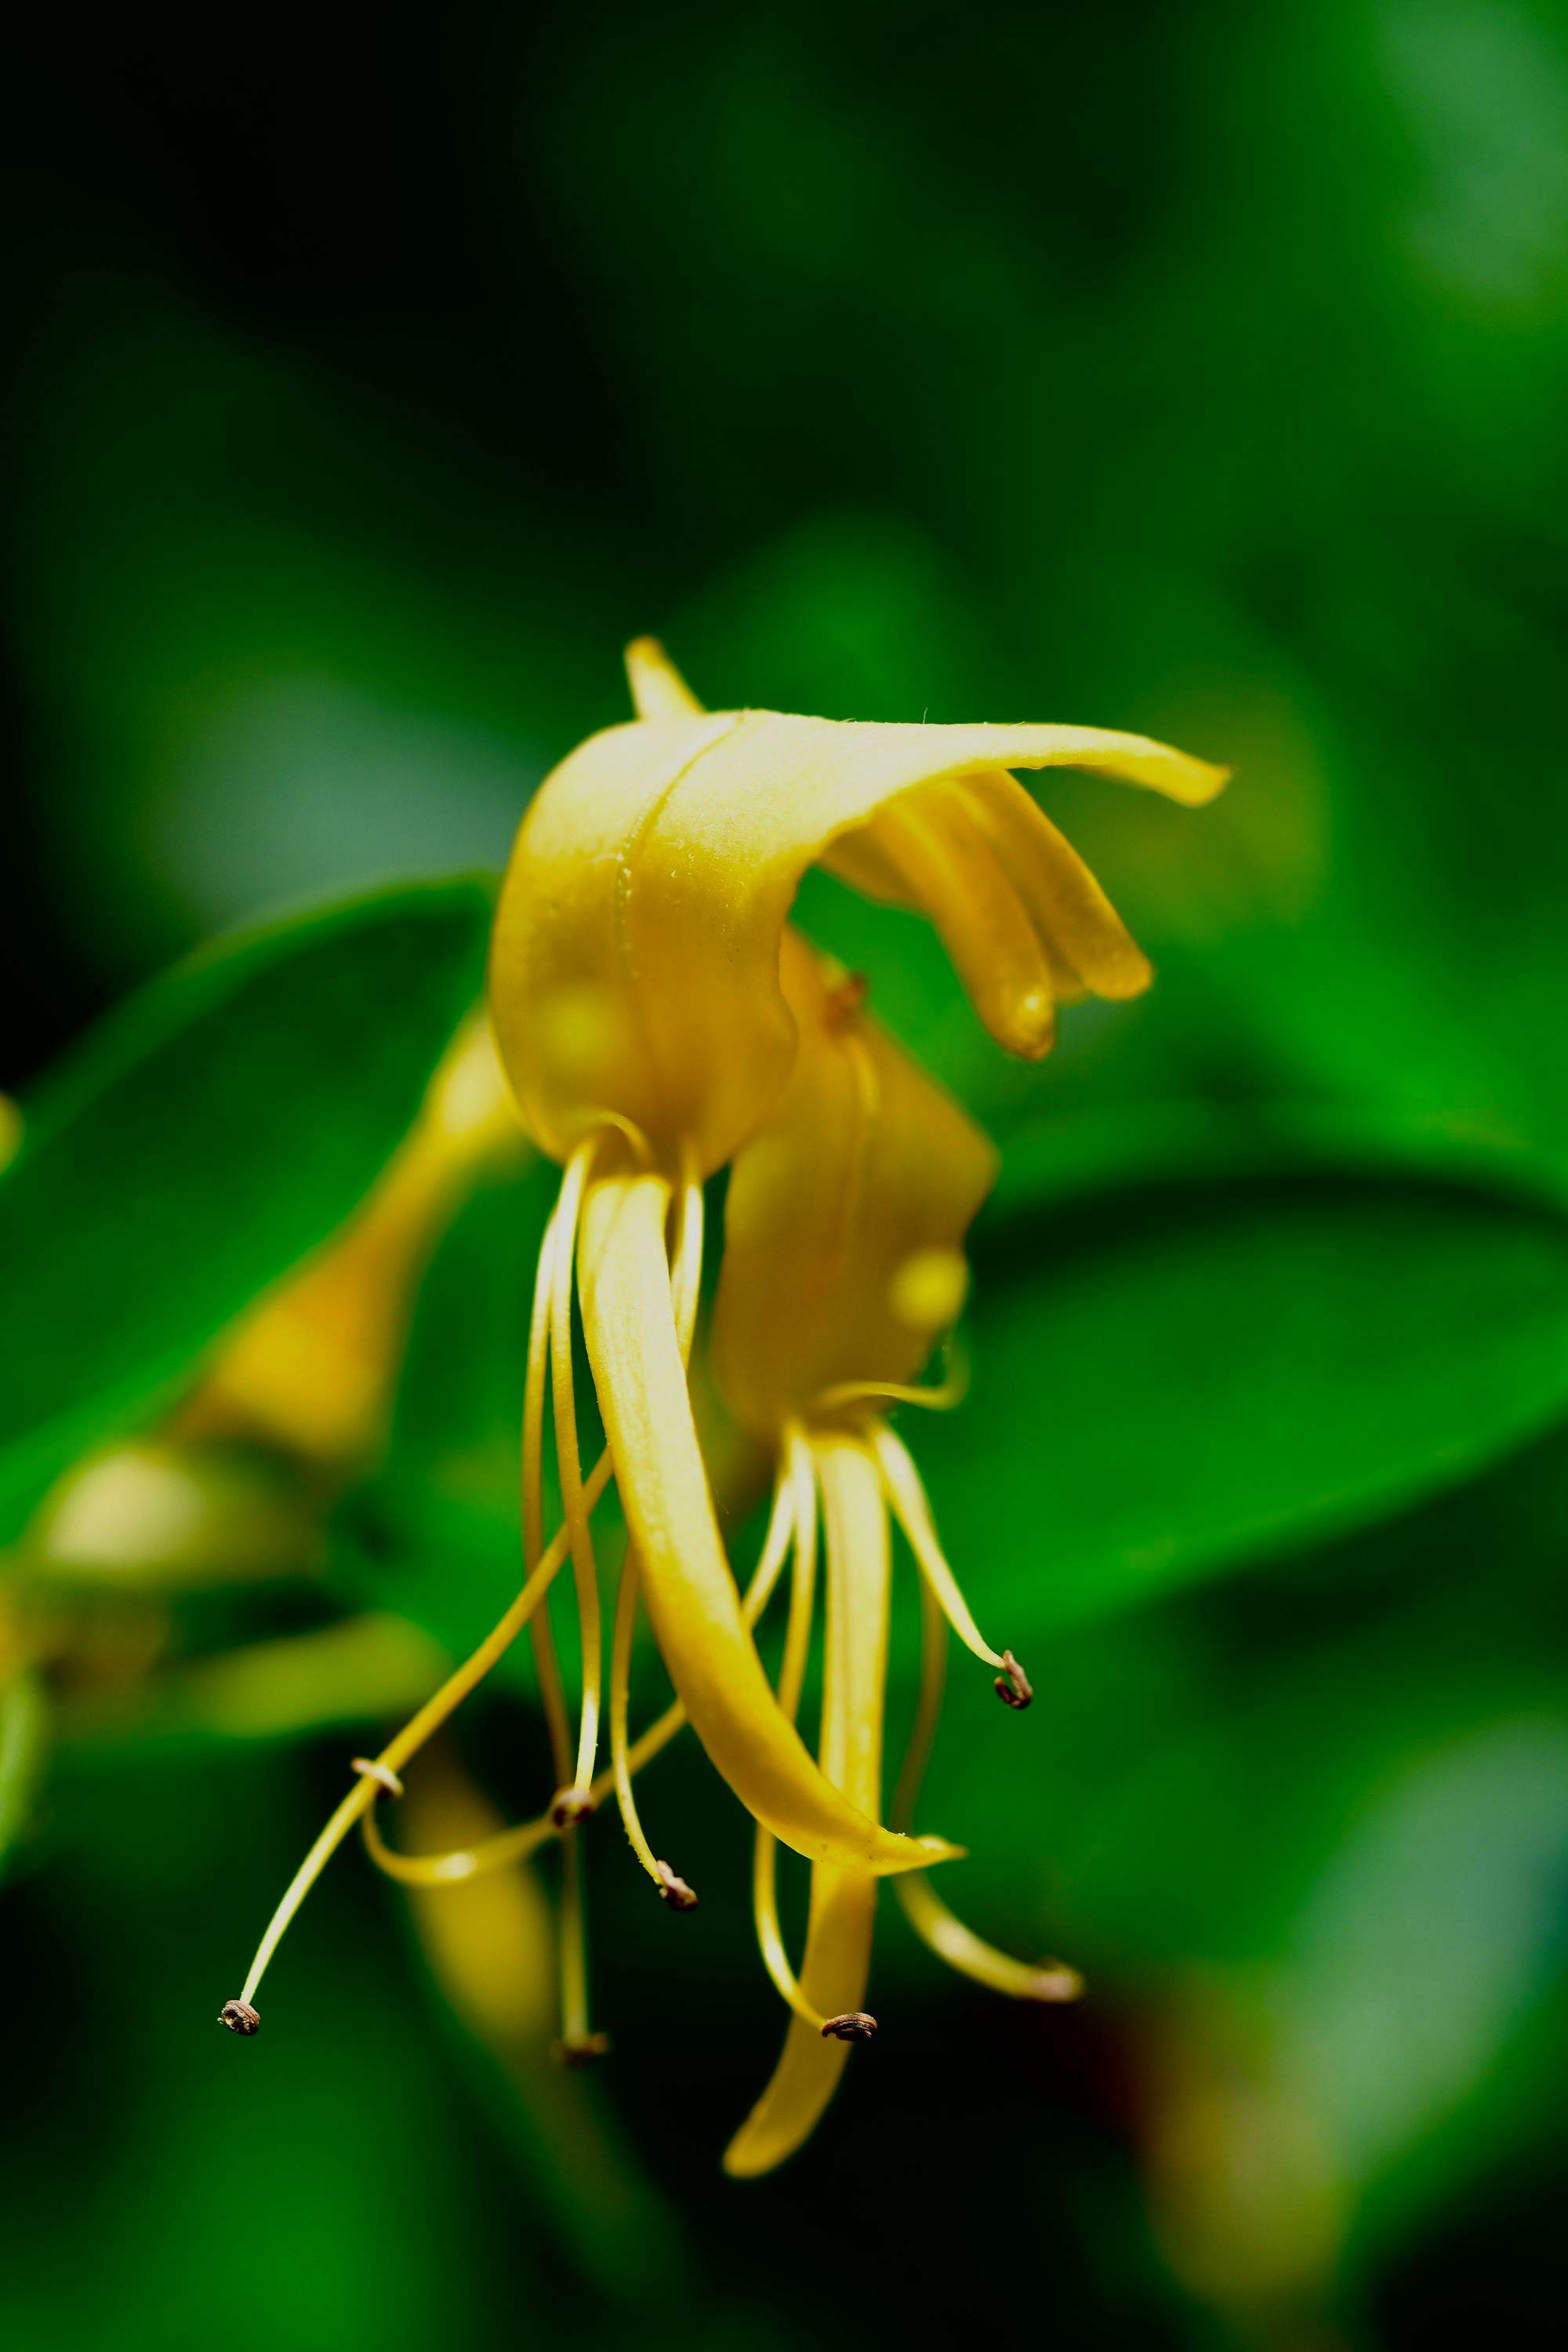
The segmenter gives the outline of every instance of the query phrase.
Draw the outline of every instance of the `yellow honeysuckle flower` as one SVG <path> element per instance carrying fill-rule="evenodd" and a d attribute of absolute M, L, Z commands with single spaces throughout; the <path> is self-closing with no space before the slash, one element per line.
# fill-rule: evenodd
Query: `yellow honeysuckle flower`
<path fill-rule="evenodd" d="M 939 1545 L 916 1472 L 880 1409 L 904 1396 L 942 1402 L 942 1392 L 908 1388 L 963 1301 L 963 1237 L 996 1172 L 994 1150 L 963 1113 L 860 1012 L 861 987 L 833 975 L 801 940 L 786 934 L 780 977 L 800 1040 L 791 1076 L 772 1116 L 737 1156 L 731 1176 L 712 1345 L 718 1386 L 740 1418 L 777 1452 L 779 1496 L 795 1558 L 779 1696 L 791 1713 L 798 1703 L 810 1631 L 820 1494 L 826 1594 L 821 1755 L 824 1769 L 870 1812 L 881 1813 L 880 1758 L 890 1577 L 889 1514 L 902 1526 L 921 1571 L 926 1605 L 925 1674 L 918 1738 L 901 1783 L 895 1820 L 907 1818 L 934 1724 L 947 1626 L 999 1671 L 996 1688 L 1012 1706 L 1026 1705 L 1030 1686 L 1011 1654 L 993 1652 L 979 1634 Z M 758 1829 L 753 1888 L 759 1938 L 769 1972 L 794 2013 L 776 2073 L 726 2152 L 726 2168 L 740 2177 L 764 2173 L 794 2151 L 815 2126 L 842 2073 L 849 2042 L 875 2032 L 865 2003 L 878 1884 L 867 1873 L 815 1865 L 804 1964 L 795 1976 L 778 1921 L 773 1840 Z M 921 1876 L 896 1881 L 918 1930 L 969 1972 L 1038 1999 L 1077 1988 L 1069 1971 L 1024 1969 L 969 1935 Z"/>
<path fill-rule="evenodd" d="M 683 1376 L 666 1232 L 673 1212 L 758 1129 L 788 1077 L 797 1037 L 779 972 L 785 917 L 805 867 L 821 856 L 866 887 L 921 907 L 939 927 L 982 1014 L 1002 1044 L 1033 1056 L 1049 1045 L 1058 990 L 1089 987 L 1125 995 L 1147 983 L 1146 966 L 1087 870 L 1006 771 L 1011 766 L 1089 765 L 1196 803 L 1219 789 L 1221 772 L 1144 739 L 1063 727 L 864 727 L 760 712 L 703 714 L 658 648 L 641 640 L 627 657 L 638 719 L 591 740 L 546 779 L 520 831 L 498 911 L 491 961 L 491 1001 L 499 1042 L 531 1133 L 567 1167 L 555 1225 L 549 1325 L 562 1486 L 590 1661 L 574 1788 L 588 1787 L 597 1724 L 597 1600 L 570 1412 L 570 1313 L 574 1260 L 598 1402 L 654 1629 L 679 1695 L 708 1752 L 763 1826 L 810 1858 L 891 1874 L 939 1859 L 943 1849 L 888 1833 L 829 1787 L 768 1694 L 719 1540 Z M 524 1456 L 525 1494 L 537 1485 L 535 1462 Z"/>
<path fill-rule="evenodd" d="M 631 1770 L 685 1718 L 763 1832 L 850 1882 L 919 1872 L 957 1850 L 882 1824 L 873 1795 L 874 1751 L 855 1732 L 880 1685 L 879 1656 L 840 1609 L 836 1690 L 848 1693 L 840 1731 L 814 1761 L 764 1672 L 750 1629 L 791 1546 L 805 1551 L 805 1475 L 785 1481 L 751 1591 L 742 1601 L 721 1538 L 687 1382 L 702 1259 L 703 1180 L 762 1136 L 792 1076 L 799 1036 L 785 986 L 785 919 L 805 868 L 819 859 L 862 889 L 921 909 L 936 925 L 984 1023 L 1007 1049 L 1035 1058 L 1048 1049 L 1060 997 L 1133 994 L 1150 971 L 1086 867 L 1008 772 L 1067 764 L 1098 770 L 1197 804 L 1220 789 L 1224 772 L 1142 737 L 1052 726 L 860 726 L 763 712 L 703 713 L 658 648 L 644 639 L 627 656 L 637 718 L 585 743 L 546 779 L 523 820 L 504 884 L 492 944 L 489 997 L 497 1039 L 530 1135 L 564 1168 L 557 1205 L 543 1241 L 529 1338 L 521 1468 L 525 1584 L 484 1643 L 363 1772 L 304 1860 L 224 2021 L 254 2032 L 252 1995 L 281 1933 L 326 1859 L 354 1822 L 398 1875 L 447 1869 L 450 1884 L 495 1856 L 391 1857 L 370 1818 L 375 1797 L 526 1625 L 534 1643 L 560 1784 L 547 1825 L 528 1822 L 492 1845 L 516 1855 L 554 1830 L 565 1849 L 563 2050 L 589 2056 L 575 1830 L 596 1802 L 604 1644 L 592 1509 L 614 1476 L 629 1535 L 611 1660 L 610 1769 L 632 1843 L 667 1900 L 681 1908 L 693 1898 L 643 1838 L 630 1797 Z M 677 1690 L 676 1705 L 634 1748 L 626 1740 L 626 1672 L 639 1596 Z M 890 1475 L 856 1431 L 824 1431 L 818 1470 L 832 1518 L 871 1526 L 868 1476 Z M 550 1586 L 569 1558 L 582 1628 L 583 1696 L 574 1745 L 546 1610 Z M 606 1448 L 586 1474 L 578 1452 L 574 1307 L 579 1310 Z M 952 1255 L 911 1251 L 900 1265 L 901 1312 L 951 1288 Z M 564 1525 L 545 1543 L 542 1474 L 548 1396 Z M 870 1557 L 859 1537 L 837 1546 L 841 1559 Z"/>

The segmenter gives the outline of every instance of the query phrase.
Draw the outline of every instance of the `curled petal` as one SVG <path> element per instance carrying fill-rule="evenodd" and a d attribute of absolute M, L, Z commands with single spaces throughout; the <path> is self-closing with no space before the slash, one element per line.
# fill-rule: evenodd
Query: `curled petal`
<path fill-rule="evenodd" d="M 795 1033 L 779 982 L 780 935 L 804 871 L 836 855 L 910 899 L 937 923 L 987 1025 L 1008 1050 L 1034 1055 L 1048 1047 L 1057 976 L 1078 957 L 1037 923 L 1039 913 L 1073 898 L 1047 828 L 1030 872 L 986 830 L 977 782 L 1011 769 L 1087 768 L 1197 805 L 1221 789 L 1225 772 L 1139 736 L 1064 726 L 922 726 L 837 722 L 768 712 L 682 713 L 664 675 L 648 665 L 638 699 L 659 714 L 592 738 L 546 780 L 520 831 L 499 910 L 491 970 L 492 1002 L 500 1044 L 531 1131 L 563 1159 L 596 1113 L 611 1109 L 634 1121 L 667 1156 L 684 1138 L 706 1171 L 722 1164 L 758 1123 L 789 1072 Z M 999 822 L 1028 829 L 1034 806 L 1025 793 Z"/>
<path fill-rule="evenodd" d="M 694 1426 L 674 1317 L 663 1234 L 670 1188 L 656 1175 L 633 1175 L 595 1181 L 584 1206 L 581 1258 L 584 1327 L 621 1498 L 641 1562 L 647 1613 L 675 1687 L 710 1758 L 752 1814 L 781 1841 L 810 1858 L 875 1874 L 921 1868 L 956 1851 L 941 1841 L 892 1834 L 837 1789 L 813 1761 L 768 1685 L 719 1536 Z"/>

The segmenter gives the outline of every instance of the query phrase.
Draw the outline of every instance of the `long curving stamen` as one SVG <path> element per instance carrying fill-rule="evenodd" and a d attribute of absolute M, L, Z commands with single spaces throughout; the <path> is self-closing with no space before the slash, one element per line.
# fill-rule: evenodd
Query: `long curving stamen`
<path fill-rule="evenodd" d="M 777 1689 L 781 1709 L 793 1723 L 796 1718 L 809 1654 L 816 1571 L 816 1487 L 809 1449 L 797 1431 L 791 1430 L 785 1439 L 785 1478 L 795 1503 L 795 1556 L 790 1604 Z M 754 1926 L 766 1972 L 787 2005 L 820 2035 L 827 2021 L 805 1996 L 787 1954 L 777 1907 L 777 1841 L 759 1822 L 753 1846 L 752 1896 Z"/>
<path fill-rule="evenodd" d="M 567 1784 L 574 1777 L 567 1701 L 547 1600 L 531 1621 L 530 1633 L 557 1789 L 549 1817 L 563 1845 L 562 1897 L 556 1919 L 561 2030 L 558 2047 L 564 2063 L 578 2063 L 597 2053 L 600 2044 L 591 2027 L 587 2006 L 586 1937 L 582 1867 L 575 1824 L 590 1809 Z M 569 1171 L 559 1192 L 541 1253 L 531 1314 L 523 1412 L 521 1518 L 525 1567 L 540 1555 L 542 1546 L 542 1462 L 544 1400 L 551 1367 L 550 1349 L 558 1271 L 563 1258 L 570 1281 L 582 1183 L 573 1186 Z M 362 1824 L 365 1842 L 374 1859 L 379 1836 L 374 1807 Z M 572 1528 L 568 1520 L 560 1536 L 569 1546 Z"/>
<path fill-rule="evenodd" d="M 689 1885 L 663 1860 L 655 1856 L 643 1828 L 633 1791 L 627 1736 L 631 1653 L 639 1585 L 636 1547 L 628 1543 L 623 1561 L 612 1638 L 610 1696 L 611 1769 L 622 1822 L 634 1852 L 666 1902 L 676 1910 L 695 1908 L 698 1898 Z"/>
<path fill-rule="evenodd" d="M 672 1679 L 712 1760 L 753 1815 L 798 1852 L 876 1874 L 930 1864 L 953 1852 L 942 1840 L 893 1839 L 816 1767 L 778 1706 L 746 1625 L 719 1532 L 687 1389 L 663 1234 L 670 1189 L 668 1178 L 640 1172 L 596 1180 L 585 1200 L 580 1276 L 586 1340 L 628 1528 L 637 1545 L 649 1616 Z"/>
<path fill-rule="evenodd" d="M 971 1930 L 930 1886 L 929 1874 L 901 1878 L 895 1888 L 910 1925 L 929 1948 L 955 1970 L 1009 1997 L 1050 2003 L 1073 2000 L 1082 1993 L 1083 1980 L 1077 1971 L 1054 1959 L 1030 1965 L 1004 1953 Z M 931 1585 L 922 1578 L 921 1681 L 917 1706 L 889 1816 L 892 1825 L 902 1825 L 911 1817 L 932 1748 L 945 1681 L 948 1618 Z"/>
<path fill-rule="evenodd" d="M 960 1641 L 981 1661 L 1001 1669 L 994 1686 L 1005 1704 L 1021 1709 L 1032 1700 L 1032 1685 L 1011 1651 L 997 1653 L 982 1636 L 942 1548 L 915 1465 L 900 1440 L 885 1423 L 875 1423 L 868 1433 L 888 1497 L 923 1576 Z"/>
<path fill-rule="evenodd" d="M 560 1832 L 550 1811 L 473 1845 L 432 1854 L 406 1855 L 387 1846 L 381 1834 L 374 1801 L 362 1824 L 366 1850 L 378 1868 L 401 1883 L 431 1887 L 455 1885 L 530 1857 Z M 788 1558 L 795 1523 L 795 1499 L 789 1478 L 781 1473 L 762 1550 L 744 1597 L 743 1611 L 748 1625 L 755 1626 L 768 1604 Z M 633 1778 L 662 1751 L 688 1723 L 685 1706 L 676 1699 L 627 1749 L 627 1774 Z M 599 1773 L 590 1790 L 597 1805 L 615 1786 L 613 1769 Z"/>
<path fill-rule="evenodd" d="M 576 1421 L 573 1349 L 573 1299 L 578 1225 L 585 1185 L 601 1135 L 595 1130 L 576 1149 L 568 1163 L 557 1211 L 557 1232 L 551 1286 L 550 1318 L 551 1382 L 559 1485 L 573 1559 L 581 1632 L 582 1690 L 579 1739 L 571 1791 L 584 1792 L 592 1781 L 596 1751 L 602 1675 L 602 1626 L 597 1570 L 589 1511 L 584 1502 Z"/>
<path fill-rule="evenodd" d="M 372 1761 L 376 1769 L 396 1773 L 487 1675 L 528 1622 L 568 1555 L 564 1529 L 552 1541 L 512 1603 L 478 1647 Z M 285 1932 L 324 1865 L 380 1792 L 375 1773 L 363 1773 L 323 1827 L 282 1897 L 258 1946 L 238 2001 L 249 2009 L 261 1979 Z M 596 1502 L 610 1479 L 611 1465 L 607 1450 L 591 1474 L 584 1491 Z"/>

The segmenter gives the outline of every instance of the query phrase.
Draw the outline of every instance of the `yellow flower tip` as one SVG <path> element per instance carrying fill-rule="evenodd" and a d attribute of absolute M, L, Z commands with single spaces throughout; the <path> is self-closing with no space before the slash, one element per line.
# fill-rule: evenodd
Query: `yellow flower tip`
<path fill-rule="evenodd" d="M 662 1899 L 673 1911 L 685 1912 L 698 1907 L 699 1897 L 687 1881 L 677 1874 L 667 1862 L 659 1859 L 657 1864 L 658 1891 Z"/>
<path fill-rule="evenodd" d="M 588 1819 L 596 1811 L 596 1800 L 591 1788 L 577 1786 L 563 1788 L 556 1792 L 550 1808 L 551 1821 L 559 1828 L 572 1827 Z"/>
<path fill-rule="evenodd" d="M 640 636 L 626 646 L 625 662 L 628 685 L 638 718 L 645 719 L 700 715 L 702 708 L 669 659 L 660 641 L 651 636 Z"/>
<path fill-rule="evenodd" d="M 248 2002 L 241 1999 L 233 1999 L 225 2003 L 217 2021 L 232 2032 L 243 2038 L 252 2037 L 258 2032 L 260 2020 L 257 2010 Z"/>
<path fill-rule="evenodd" d="M 1040 1960 L 1033 1975 L 1029 1996 L 1042 2002 L 1058 2004 L 1077 2001 L 1085 1992 L 1085 1980 L 1080 1973 L 1065 1963 L 1054 1958 Z"/>
<path fill-rule="evenodd" d="M 1028 1707 L 1034 1698 L 1033 1687 L 1023 1668 L 1011 1651 L 1007 1650 L 1001 1654 L 1000 1662 L 1003 1671 L 995 1679 L 994 1687 L 1005 1706 L 1020 1711 Z"/>
<path fill-rule="evenodd" d="M 862 2011 L 853 2011 L 830 2018 L 825 2021 L 821 2029 L 822 2038 L 832 2038 L 847 2042 L 868 2042 L 876 2037 L 878 2027 L 876 2018 Z"/>
<path fill-rule="evenodd" d="M 952 1327 L 962 1312 L 969 1288 L 969 1269 L 965 1258 L 958 1249 L 935 1247 L 914 1251 L 896 1266 L 889 1288 L 888 1305 L 895 1320 L 912 1332 L 928 1337 Z"/>
<path fill-rule="evenodd" d="M 554 2045 L 557 2061 L 569 2071 L 577 2071 L 595 2063 L 608 2054 L 612 2046 L 610 2038 L 606 2033 L 596 2032 L 573 2034 L 560 2038 Z"/>
<path fill-rule="evenodd" d="M 935 1833 L 924 1833 L 912 1836 L 908 1842 L 919 1850 L 924 1861 L 931 1864 L 968 1858 L 969 1848 L 950 1842 Z"/>
<path fill-rule="evenodd" d="M 1013 998 L 1005 1009 L 992 1024 L 993 1033 L 1005 1048 L 1025 1060 L 1035 1061 L 1047 1057 L 1058 1039 L 1055 997 L 1046 989 L 1028 989 Z"/>

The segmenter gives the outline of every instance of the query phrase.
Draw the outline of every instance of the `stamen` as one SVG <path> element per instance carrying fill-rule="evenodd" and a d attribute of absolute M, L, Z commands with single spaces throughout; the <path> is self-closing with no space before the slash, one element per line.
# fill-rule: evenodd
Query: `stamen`
<path fill-rule="evenodd" d="M 790 1603 L 776 1695 L 782 1711 L 793 1723 L 797 1714 L 808 1659 L 816 1585 L 817 1517 L 816 1476 L 809 1448 L 798 1430 L 792 1427 L 785 1436 L 785 1479 L 793 1498 L 795 1552 Z M 752 1896 L 755 1933 L 767 1973 L 784 2001 L 805 2023 L 826 2033 L 830 2026 L 805 1994 L 787 1954 L 777 1907 L 776 1840 L 759 1823 L 753 1847 Z"/>
<path fill-rule="evenodd" d="M 970 1930 L 931 1888 L 928 1873 L 900 1882 L 896 1891 L 910 1925 L 932 1951 L 958 1971 L 1009 1997 L 1050 2003 L 1073 2000 L 1084 1990 L 1081 1976 L 1059 1961 L 1043 1961 L 1034 1968 L 1004 1953 Z M 912 1815 L 933 1743 L 945 1680 L 947 1621 L 937 1596 L 922 1580 L 921 1683 L 916 1711 L 889 1817 L 892 1827 L 905 1826 Z"/>
<path fill-rule="evenodd" d="M 1020 1711 L 1030 1705 L 1034 1696 L 1032 1685 L 1012 1652 L 1008 1650 L 1002 1653 L 1001 1663 L 1003 1672 L 995 1680 L 994 1686 L 1005 1705 Z"/>
<path fill-rule="evenodd" d="M 596 1807 L 596 1801 L 591 1787 L 572 1786 L 558 1790 L 550 1808 L 551 1820 L 557 1829 L 573 1828 L 591 1817 Z"/>
<path fill-rule="evenodd" d="M 622 1822 L 634 1853 L 666 1900 L 678 1909 L 694 1908 L 697 1899 L 690 1888 L 654 1854 L 640 1821 L 633 1791 L 627 1748 L 630 1661 L 639 1586 L 638 1562 L 635 1546 L 628 1543 L 622 1567 L 613 1633 L 610 1693 L 610 1728 L 612 1769 Z M 673 1890 L 681 1889 L 679 1900 Z"/>
<path fill-rule="evenodd" d="M 601 2031 L 560 2037 L 555 2045 L 556 2055 L 561 2064 L 569 2070 L 580 2070 L 595 2063 L 609 2053 L 612 2046 L 610 2037 Z"/>
<path fill-rule="evenodd" d="M 697 1907 L 699 1899 L 695 1892 L 687 1882 L 677 1874 L 666 1862 L 658 1861 L 656 1866 L 662 1896 L 673 1910 L 683 1911 Z"/>
<path fill-rule="evenodd" d="M 563 2027 L 559 2048 L 564 2063 L 579 2065 L 605 2053 L 609 2047 L 607 2037 L 593 2032 L 589 2022 L 585 1921 L 581 1840 L 574 1827 L 562 1832 L 563 1886 L 559 1920 L 561 1990 Z"/>
<path fill-rule="evenodd" d="M 226 2001 L 217 2021 L 233 2032 L 243 2037 L 251 2037 L 259 2031 L 259 2014 L 249 2002 L 241 1998 Z"/>
<path fill-rule="evenodd" d="M 889 1428 L 879 1422 L 868 1433 L 888 1497 L 928 1586 L 936 1598 L 958 1638 L 978 1659 L 1003 1671 L 1006 1686 L 1000 1679 L 995 1686 L 1009 1705 L 1020 1708 L 1028 1705 L 1033 1690 L 1011 1652 L 998 1653 L 985 1642 L 974 1622 L 938 1539 L 918 1473 L 906 1449 Z"/>
<path fill-rule="evenodd" d="M 820 2029 L 823 2038 L 834 2038 L 848 2042 L 865 2042 L 875 2038 L 878 2029 L 877 2020 L 867 2012 L 858 2011 L 847 2012 L 826 2021 Z"/>
<path fill-rule="evenodd" d="M 552 1541 L 535 1570 L 491 1632 L 373 1761 L 395 1772 L 416 1753 L 489 1673 L 529 1621 L 566 1558 L 567 1545 L 564 1529 Z M 240 2000 L 248 2006 L 284 1933 L 331 1854 L 374 1801 L 379 1787 L 377 1779 L 362 1772 L 353 1789 L 340 1803 L 309 1851 L 276 1909 L 255 1955 Z M 584 1490 L 596 1501 L 609 1481 L 611 1466 L 607 1451 L 595 1466 Z"/>
<path fill-rule="evenodd" d="M 552 1275 L 550 1318 L 551 1382 L 560 1490 L 572 1553 L 581 1631 L 583 1687 L 579 1740 L 574 1786 L 585 1790 L 592 1781 L 596 1751 L 602 1671 L 602 1632 L 597 1572 L 589 1512 L 584 1503 L 576 1422 L 573 1358 L 573 1289 L 577 1229 L 584 1185 L 600 1139 L 596 1131 L 577 1148 L 568 1164 L 557 1213 L 558 1232 Z"/>
<path fill-rule="evenodd" d="M 388 1795 L 399 1800 L 405 1793 L 404 1783 L 395 1772 L 379 1760 L 357 1757 L 352 1759 L 352 1769 L 374 1780 Z"/>
<path fill-rule="evenodd" d="M 381 1837 L 374 1803 L 362 1822 L 365 1848 L 375 1866 L 400 1883 L 427 1887 L 456 1885 L 528 1858 L 552 1841 L 557 1831 L 549 1811 L 469 1847 L 425 1855 L 405 1855 L 388 1847 Z M 795 1524 L 795 1490 L 782 1466 L 764 1541 L 744 1598 L 743 1608 L 747 1623 L 754 1627 L 771 1598 L 788 1557 Z M 634 1777 L 665 1748 L 688 1722 L 684 1705 L 677 1699 L 628 1747 L 626 1761 L 629 1777 Z M 613 1769 L 600 1772 L 591 1789 L 596 1805 L 613 1791 L 615 1783 Z"/>

